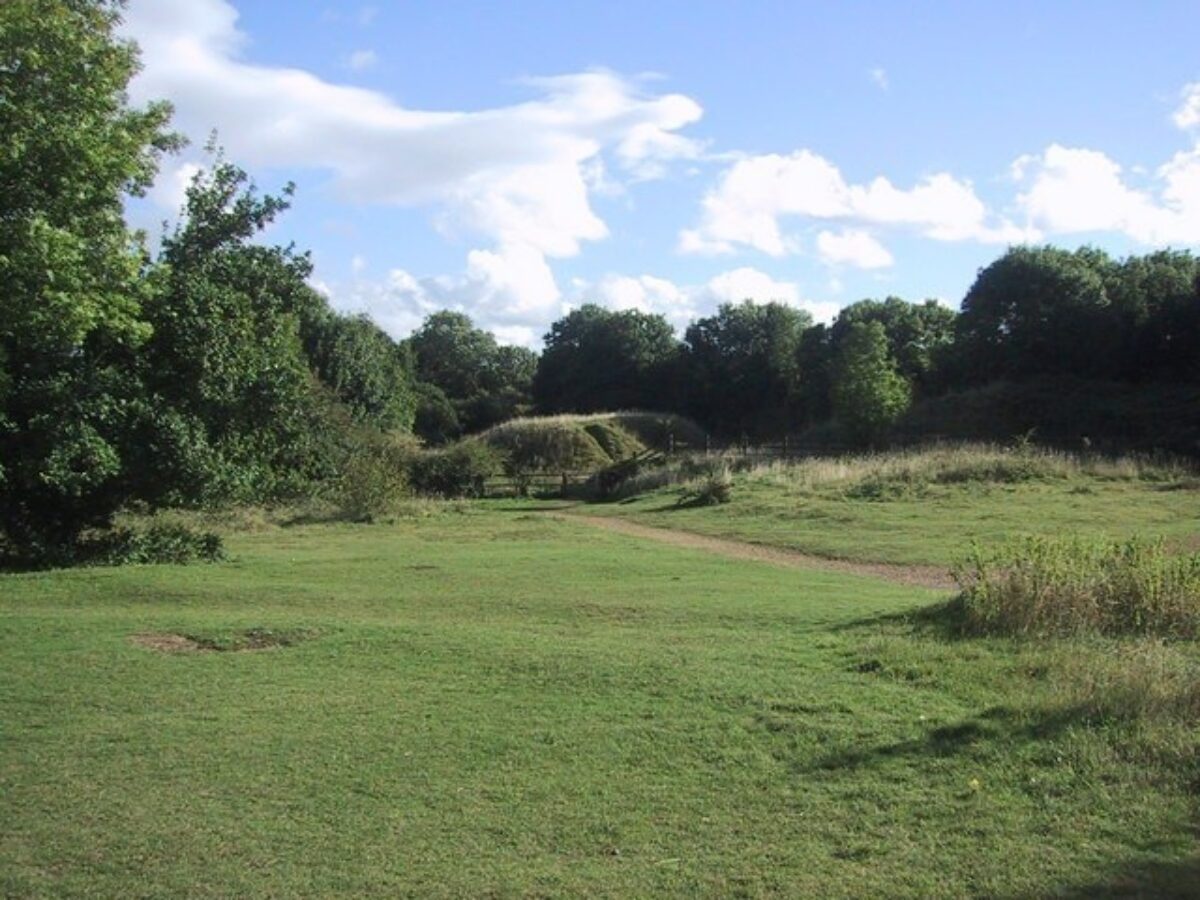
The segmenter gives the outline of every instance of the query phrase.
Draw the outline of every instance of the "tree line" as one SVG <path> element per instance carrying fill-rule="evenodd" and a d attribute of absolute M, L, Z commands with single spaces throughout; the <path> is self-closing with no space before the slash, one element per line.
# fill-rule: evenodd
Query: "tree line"
<path fill-rule="evenodd" d="M 1188 252 L 1163 251 L 1117 261 L 1097 249 L 1013 248 L 980 272 L 957 313 L 932 301 L 866 300 L 845 307 L 831 325 L 815 324 L 806 312 L 775 302 L 726 304 L 677 335 L 663 316 L 586 305 L 552 323 L 541 353 L 503 345 L 459 311 L 434 312 L 408 339 L 396 342 L 365 316 L 339 313 L 309 283 L 313 263 L 306 252 L 260 243 L 261 231 L 287 210 L 293 188 L 266 195 L 213 145 L 211 165 L 192 182 L 177 225 L 152 253 L 146 236 L 128 227 L 123 204 L 151 187 L 161 157 L 180 148 L 165 102 L 134 108 L 124 93 L 138 66 L 136 47 L 116 37 L 121 4 L 107 0 L 10 0 L 0 5 L 0 534 L 36 554 L 70 546 L 86 528 L 105 525 L 122 504 L 197 505 L 292 497 L 339 476 L 363 442 L 406 435 L 437 446 L 521 414 L 639 408 L 687 414 L 718 435 L 763 439 L 834 421 L 855 442 L 876 441 L 912 401 L 1003 378 L 1061 374 L 1122 381 L 1200 382 L 1200 262 Z"/>

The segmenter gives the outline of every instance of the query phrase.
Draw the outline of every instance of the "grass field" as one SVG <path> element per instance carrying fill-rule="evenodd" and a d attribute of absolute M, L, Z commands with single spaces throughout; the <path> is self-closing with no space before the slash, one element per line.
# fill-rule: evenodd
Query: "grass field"
<path fill-rule="evenodd" d="M 1082 661 L 1149 660 L 1184 667 L 1200 664 L 1192 645 L 1031 644 L 951 637 L 926 610 L 938 595 L 869 578 L 780 568 L 646 543 L 498 503 L 389 525 L 276 527 L 229 537 L 230 563 L 191 567 L 132 567 L 0 576 L 0 894 L 7 896 L 615 896 L 674 895 L 860 897 L 1194 896 L 1198 882 L 1195 719 L 1168 704 L 1150 711 L 1095 703 Z M 200 647 L 253 645 L 261 635 L 282 635 L 291 645 L 252 652 L 164 652 L 134 643 L 137 635 L 178 635 Z"/>
<path fill-rule="evenodd" d="M 1085 465 L 1068 456 L 1051 453 L 1022 454 L 993 448 L 966 448 L 846 460 L 815 460 L 793 466 L 773 465 L 734 475 L 731 502 L 717 506 L 680 505 L 685 488 L 669 486 L 617 503 L 590 505 L 588 514 L 630 517 L 646 524 L 778 546 L 836 558 L 897 563 L 949 565 L 962 556 L 971 540 L 994 542 L 1018 534 L 1082 534 L 1121 538 L 1136 534 L 1162 536 L 1186 549 L 1200 549 L 1200 476 L 1183 465 L 1140 465 L 1134 461 Z"/>

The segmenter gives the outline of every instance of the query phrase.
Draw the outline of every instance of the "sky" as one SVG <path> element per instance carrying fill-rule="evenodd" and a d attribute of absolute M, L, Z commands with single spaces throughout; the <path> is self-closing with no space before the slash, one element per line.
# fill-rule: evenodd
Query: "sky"
<path fill-rule="evenodd" d="M 1120 257 L 1165 247 L 1200 249 L 1200 58 L 1195 51 L 1196 2 L 774 2 L 770 0 L 548 0 L 331 3 L 324 0 L 130 0 L 121 32 L 141 46 L 143 68 L 129 89 L 133 102 L 168 99 L 190 147 L 165 161 L 153 192 L 129 211 L 134 223 L 154 229 L 177 214 L 187 182 L 208 163 L 203 147 L 214 129 L 229 159 L 246 168 L 265 192 L 295 181 L 297 198 L 265 239 L 312 251 L 315 284 L 339 310 L 367 313 L 397 339 L 439 308 L 462 310 L 504 342 L 538 347 L 551 322 L 584 303 L 663 314 L 679 329 L 725 302 L 780 300 L 828 322 L 842 306 L 869 297 L 935 298 L 955 309 L 980 269 L 1015 244 L 1097 245 Z"/>

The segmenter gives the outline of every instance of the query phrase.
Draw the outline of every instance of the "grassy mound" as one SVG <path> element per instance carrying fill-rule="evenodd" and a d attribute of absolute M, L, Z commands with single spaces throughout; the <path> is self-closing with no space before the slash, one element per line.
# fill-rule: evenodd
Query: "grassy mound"
<path fill-rule="evenodd" d="M 493 427 L 473 438 L 502 453 L 510 462 L 511 467 L 521 472 L 578 472 L 595 471 L 650 450 L 667 450 L 673 441 L 677 446 L 703 446 L 705 433 L 695 424 L 679 416 L 641 412 L 617 412 L 600 414 L 518 418 Z"/>

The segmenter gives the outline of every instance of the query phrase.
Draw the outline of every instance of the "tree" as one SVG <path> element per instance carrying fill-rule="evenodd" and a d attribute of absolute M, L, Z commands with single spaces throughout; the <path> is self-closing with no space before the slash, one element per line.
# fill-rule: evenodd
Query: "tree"
<path fill-rule="evenodd" d="M 1122 338 L 1121 357 L 1122 375 L 1135 380 L 1163 379 L 1174 380 L 1193 380 L 1200 376 L 1200 260 L 1189 252 L 1166 250 L 1124 260 L 1109 273 L 1107 289 L 1120 324 Z"/>
<path fill-rule="evenodd" d="M 355 422 L 385 431 L 412 431 L 417 404 L 410 356 L 365 315 L 348 316 L 334 313 L 320 296 L 313 296 L 310 306 L 313 311 L 302 317 L 301 330 L 306 357 L 322 382 L 330 387 L 339 401 L 347 406 Z"/>
<path fill-rule="evenodd" d="M 135 47 L 115 38 L 120 4 L 98 0 L 8 0 L 0 5 L 0 284 L 0 453 L 5 470 L 0 489 L 0 525 L 10 542 L 26 545 L 34 553 L 68 553 L 84 527 L 105 524 L 131 489 L 126 442 L 139 391 L 130 361 L 151 332 L 141 313 L 146 294 L 147 252 L 123 219 L 123 197 L 143 192 L 152 180 L 160 155 L 178 146 L 180 140 L 166 130 L 171 110 L 163 103 L 139 109 L 128 106 L 125 90 L 138 65 Z"/>
<path fill-rule="evenodd" d="M 260 500 L 295 491 L 318 473 L 313 467 L 319 460 L 312 443 L 319 431 L 313 379 L 301 342 L 299 321 L 324 301 L 305 284 L 312 268 L 308 257 L 289 248 L 265 247 L 249 241 L 289 205 L 290 184 L 281 196 L 259 195 L 244 171 L 217 155 L 211 170 L 199 174 L 188 189 L 183 218 L 173 233 L 164 238 L 154 298 L 144 310 L 154 332 L 140 356 L 145 387 L 156 417 L 152 444 L 161 450 L 143 462 L 145 497 L 188 503 L 221 499 Z"/>
<path fill-rule="evenodd" d="M 435 387 L 451 405 L 458 425 L 466 432 L 474 432 L 511 417 L 526 409 L 530 402 L 536 355 L 524 348 L 500 347 L 491 333 L 477 328 L 469 317 L 461 313 L 446 310 L 431 314 L 407 342 L 415 361 L 416 378 Z M 435 412 L 439 424 L 435 430 L 440 431 L 449 425 L 436 394 L 426 391 L 422 394 L 426 412 Z M 423 422 L 432 421 L 427 415 L 420 417 Z"/>
<path fill-rule="evenodd" d="M 784 433 L 793 425 L 790 414 L 799 392 L 798 353 L 804 331 L 812 325 L 809 313 L 775 302 L 760 305 L 748 300 L 738 304 L 723 304 L 715 315 L 695 321 L 686 331 L 688 408 L 697 418 L 719 431 L 735 435 L 743 433 L 759 436 Z"/>
<path fill-rule="evenodd" d="M 898 372 L 894 361 L 889 354 L 887 336 L 884 326 L 878 322 L 859 322 L 851 326 L 842 341 L 834 365 L 832 389 L 832 406 L 836 418 L 857 442 L 873 443 L 883 438 L 887 430 L 908 407 L 911 400 L 911 386 Z"/>
<path fill-rule="evenodd" d="M 633 310 L 613 311 L 588 303 L 551 325 L 533 382 L 533 396 L 538 409 L 544 412 L 584 412 L 625 409 L 662 409 L 671 405 L 670 374 L 679 352 L 679 344 L 669 323 L 662 316 Z"/>
<path fill-rule="evenodd" d="M 938 363 L 953 342 L 956 313 L 932 299 L 918 305 L 891 296 L 882 301 L 867 299 L 841 309 L 831 328 L 831 345 L 835 353 L 853 326 L 861 322 L 878 322 L 883 326 L 888 342 L 889 353 L 896 363 L 899 373 L 921 393 L 930 393 L 936 388 Z"/>
<path fill-rule="evenodd" d="M 1001 377 L 1017 378 L 1040 374 L 1068 374 L 1084 377 L 1112 377 L 1120 359 L 1119 321 L 1114 315 L 1106 288 L 1113 262 L 1100 251 L 1088 248 L 1073 253 L 1052 247 L 1013 247 L 979 274 L 964 300 L 957 324 L 956 349 L 964 363 L 966 379 L 979 383 Z"/>

